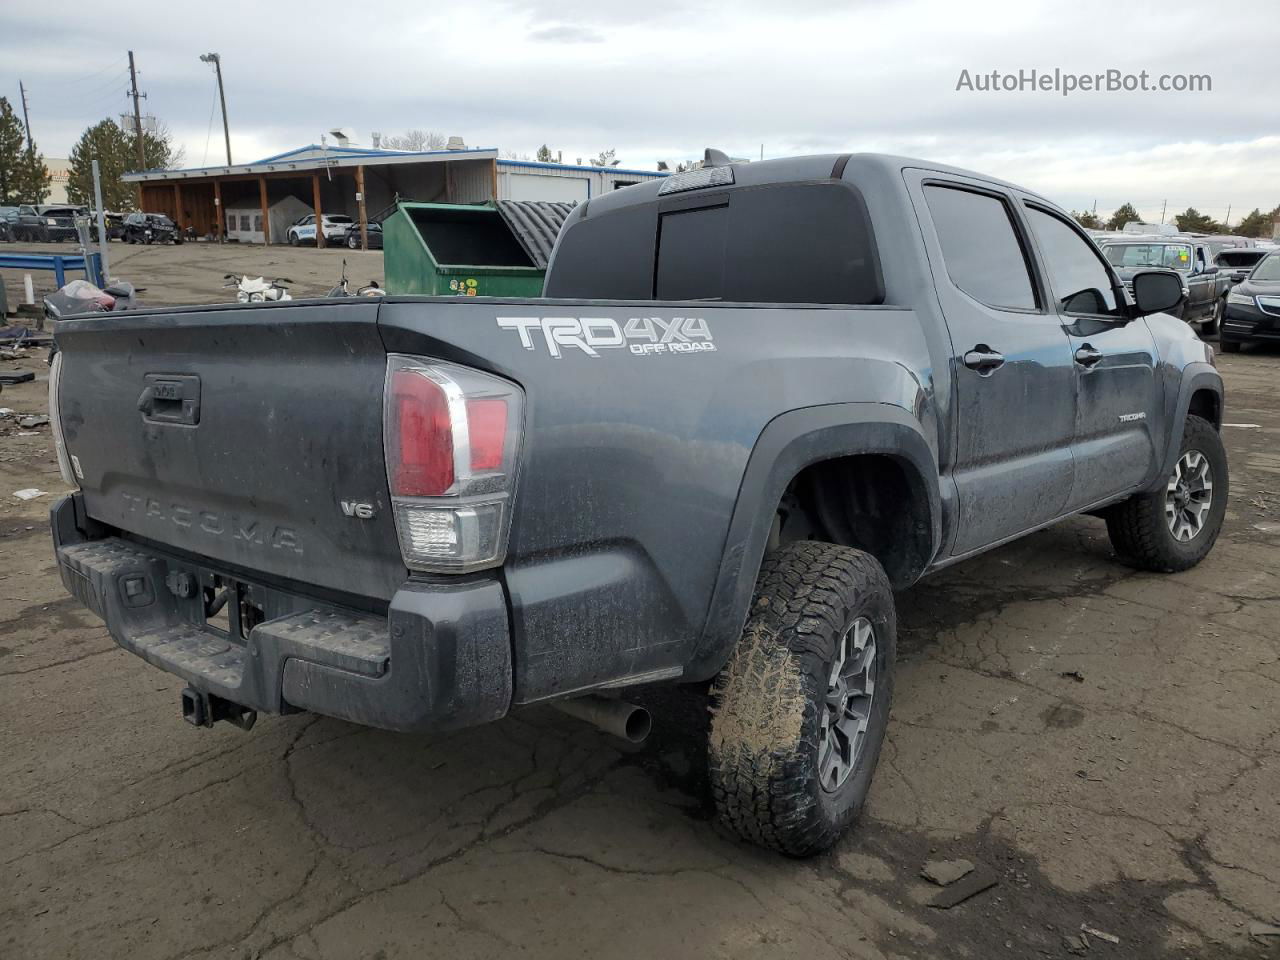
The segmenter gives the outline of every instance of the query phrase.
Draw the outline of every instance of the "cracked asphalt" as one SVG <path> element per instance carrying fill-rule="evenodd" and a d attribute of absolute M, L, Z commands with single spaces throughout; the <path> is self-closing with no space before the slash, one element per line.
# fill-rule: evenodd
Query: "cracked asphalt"
<path fill-rule="evenodd" d="M 10 494 L 23 487 L 61 490 L 47 427 L 33 433 L 0 423 L 0 958 L 271 958 L 275 960 L 417 957 L 775 957 L 932 958 L 1048 957 L 1187 958 L 1280 955 L 1278 938 L 1250 938 L 1250 923 L 1280 921 L 1280 491 L 1280 352 L 1221 357 L 1228 390 L 1226 439 L 1233 471 L 1224 537 L 1201 567 L 1173 577 L 1140 573 L 1116 563 L 1099 520 L 1079 518 L 923 582 L 899 598 L 902 629 L 894 720 L 864 819 L 831 855 L 797 863 L 733 842 L 714 826 L 705 792 L 703 691 L 685 688 L 643 692 L 657 722 L 649 744 L 633 751 L 556 712 L 533 709 L 487 727 L 440 736 L 391 735 L 312 716 L 264 717 L 249 735 L 230 727 L 199 731 L 179 721 L 179 681 L 116 649 L 100 623 L 63 593 L 51 557 L 45 518 L 51 495 L 24 504 Z M 960 857 L 990 866 L 1000 884 L 947 912 L 926 906 L 936 889 L 918 877 L 923 861 Z M 42 411 L 44 383 L 6 389 L 1 404 L 26 412 Z M 1072 941 L 1084 923 L 1120 939 Z"/>

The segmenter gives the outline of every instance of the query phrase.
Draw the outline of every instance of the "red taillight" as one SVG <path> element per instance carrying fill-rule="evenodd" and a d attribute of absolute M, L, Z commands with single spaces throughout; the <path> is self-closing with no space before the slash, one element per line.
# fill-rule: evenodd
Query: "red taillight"
<path fill-rule="evenodd" d="M 469 433 L 471 468 L 474 472 L 500 469 L 502 463 L 507 431 L 507 403 L 505 397 L 468 399 L 466 405 Z"/>
<path fill-rule="evenodd" d="M 402 555 L 409 569 L 438 572 L 463 572 L 497 565 L 503 561 L 511 518 L 510 501 L 514 487 L 523 415 L 523 392 L 517 384 L 485 372 L 442 361 L 392 354 L 388 358 L 383 424 L 388 483 Z"/>
<path fill-rule="evenodd" d="M 445 493 L 454 483 L 454 449 L 448 399 L 442 387 L 419 372 L 411 370 L 400 370 L 393 373 L 392 396 L 397 430 L 394 437 L 397 449 L 391 451 L 393 496 L 436 496 Z"/>

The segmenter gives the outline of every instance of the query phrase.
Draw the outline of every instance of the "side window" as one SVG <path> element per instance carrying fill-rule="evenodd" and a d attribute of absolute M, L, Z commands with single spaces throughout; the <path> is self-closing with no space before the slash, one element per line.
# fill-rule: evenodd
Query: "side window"
<path fill-rule="evenodd" d="M 1120 314 L 1110 273 L 1090 243 L 1060 218 L 1033 207 L 1027 207 L 1028 217 L 1044 259 L 1049 281 L 1058 300 L 1058 308 L 1068 315 L 1095 315 L 1116 316 Z"/>
<path fill-rule="evenodd" d="M 956 188 L 929 185 L 925 190 L 929 210 L 941 244 L 943 257 L 949 277 L 956 286 L 970 296 L 992 307 L 1034 311 L 1038 307 L 1027 261 L 1006 204 L 996 197 Z"/>

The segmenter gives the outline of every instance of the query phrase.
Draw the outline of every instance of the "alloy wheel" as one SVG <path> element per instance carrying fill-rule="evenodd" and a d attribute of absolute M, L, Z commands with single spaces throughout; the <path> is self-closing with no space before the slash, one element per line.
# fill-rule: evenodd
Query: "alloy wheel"
<path fill-rule="evenodd" d="M 1208 458 L 1198 450 L 1189 450 L 1182 454 L 1167 485 L 1165 507 L 1166 521 L 1175 540 L 1185 543 L 1195 539 L 1203 530 L 1213 499 L 1213 477 Z"/>
<path fill-rule="evenodd" d="M 846 630 L 840 640 L 829 676 L 822 712 L 819 735 L 818 778 L 824 791 L 833 792 L 841 787 L 855 768 L 864 746 L 875 693 L 877 643 L 873 625 L 866 617 L 858 617 Z"/>

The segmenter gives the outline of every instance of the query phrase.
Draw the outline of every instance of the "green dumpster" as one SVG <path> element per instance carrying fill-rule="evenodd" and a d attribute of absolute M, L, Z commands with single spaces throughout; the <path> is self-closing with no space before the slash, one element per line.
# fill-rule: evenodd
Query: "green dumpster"
<path fill-rule="evenodd" d="M 388 293 L 451 296 L 541 297 L 546 263 L 537 263 L 522 238 L 515 233 L 495 204 L 463 205 L 401 201 L 383 223 L 385 281 Z"/>

